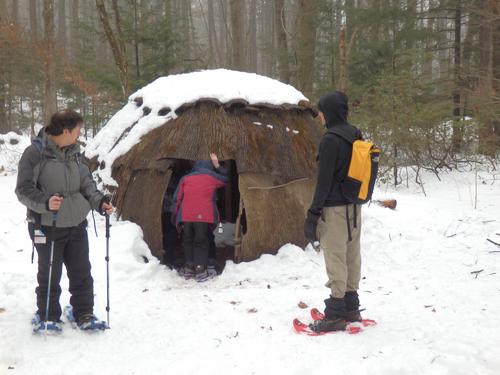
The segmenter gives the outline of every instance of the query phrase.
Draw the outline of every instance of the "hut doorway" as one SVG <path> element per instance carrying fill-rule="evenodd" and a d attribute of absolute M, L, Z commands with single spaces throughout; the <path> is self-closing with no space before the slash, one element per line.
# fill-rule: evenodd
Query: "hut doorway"
<path fill-rule="evenodd" d="M 209 265 L 213 265 L 219 274 L 223 271 L 227 259 L 234 260 L 235 248 L 241 241 L 241 235 L 246 232 L 246 223 L 244 211 L 241 206 L 236 162 L 232 160 L 225 160 L 220 163 L 228 172 L 229 181 L 227 185 L 217 191 L 217 205 L 220 217 L 220 223 L 214 230 L 210 238 Z M 163 202 L 162 227 L 164 258 L 164 263 L 173 268 L 178 268 L 182 266 L 184 261 L 182 241 L 175 227 L 171 212 L 173 208 L 173 195 L 181 178 L 190 172 L 193 165 L 193 161 L 177 159 L 170 166 L 171 174 Z"/>

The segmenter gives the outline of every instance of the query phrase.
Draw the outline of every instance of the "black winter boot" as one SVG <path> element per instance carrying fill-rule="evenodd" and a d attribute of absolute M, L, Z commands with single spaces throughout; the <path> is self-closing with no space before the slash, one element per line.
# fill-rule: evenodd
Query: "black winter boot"
<path fill-rule="evenodd" d="M 359 308 L 359 297 L 357 291 L 349 291 L 351 292 L 346 292 L 344 297 L 346 312 L 345 319 L 349 322 L 358 322 L 362 320 Z"/>
<path fill-rule="evenodd" d="M 315 332 L 323 332 L 338 331 L 342 331 L 346 329 L 346 309 L 345 302 L 343 298 L 337 298 L 331 297 L 323 302 L 325 302 L 324 319 L 313 322 L 308 326 Z"/>

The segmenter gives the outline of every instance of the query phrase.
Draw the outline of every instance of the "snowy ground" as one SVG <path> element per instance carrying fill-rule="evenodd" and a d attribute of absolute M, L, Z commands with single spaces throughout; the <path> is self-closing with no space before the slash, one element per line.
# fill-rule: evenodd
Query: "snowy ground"
<path fill-rule="evenodd" d="M 60 337 L 40 337 L 31 334 L 29 322 L 34 310 L 36 265 L 30 264 L 31 248 L 24 220 L 25 211 L 14 195 L 15 175 L 0 176 L 0 374 L 121 374 L 369 374 L 400 375 L 411 374 L 496 375 L 500 373 L 500 258 L 499 247 L 487 242 L 486 237 L 500 243 L 500 176 L 482 173 L 479 177 L 477 209 L 474 209 L 474 173 L 455 173 L 442 176 L 442 183 L 431 175 L 424 175 L 426 197 L 419 188 L 378 190 L 377 196 L 397 198 L 399 207 L 394 211 L 373 205 L 364 209 L 363 250 L 363 280 L 360 293 L 366 317 L 378 320 L 378 325 L 358 335 L 339 333 L 318 337 L 301 336 L 292 331 L 291 320 L 296 317 L 306 320 L 309 312 L 296 306 L 300 301 L 322 308 L 322 301 L 328 294 L 322 254 L 289 245 L 283 247 L 277 256 L 265 256 L 251 263 L 228 264 L 222 276 L 203 284 L 183 280 L 154 260 L 145 265 L 138 255 L 148 253 L 137 226 L 128 222 L 114 222 L 111 234 L 111 329 L 99 334 L 88 334 L 66 327 Z M 97 216 L 98 239 L 89 227 L 96 298 L 96 313 L 105 319 L 106 290 L 104 221 Z M 61 302 L 66 304 L 70 295 L 65 291 Z M 63 289 L 67 289 L 67 280 L 63 278 Z"/>

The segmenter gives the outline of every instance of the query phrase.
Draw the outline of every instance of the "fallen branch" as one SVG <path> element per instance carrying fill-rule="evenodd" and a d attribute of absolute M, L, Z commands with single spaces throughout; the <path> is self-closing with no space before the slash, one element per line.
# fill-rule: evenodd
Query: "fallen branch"
<path fill-rule="evenodd" d="M 477 278 L 480 273 L 484 271 L 484 269 L 483 269 L 476 271 L 472 271 L 469 273 L 474 274 L 475 274 L 475 278 Z"/>
<path fill-rule="evenodd" d="M 488 241 L 498 246 L 500 246 L 500 243 L 498 243 L 488 238 L 487 237 L 487 241 Z"/>

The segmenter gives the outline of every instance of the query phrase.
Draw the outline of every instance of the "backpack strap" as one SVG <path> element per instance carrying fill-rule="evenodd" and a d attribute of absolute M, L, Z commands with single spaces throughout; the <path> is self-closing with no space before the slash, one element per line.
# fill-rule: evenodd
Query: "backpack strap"
<path fill-rule="evenodd" d="M 346 141 L 352 145 L 356 140 L 362 139 L 360 132 L 353 137 L 340 129 L 333 127 L 328 130 L 328 133 L 334 134 L 338 136 Z M 350 205 L 346 205 L 346 219 L 348 235 L 348 241 L 352 241 L 352 230 L 350 226 L 348 207 Z M 357 205 L 353 203 L 354 213 L 353 211 L 354 217 L 354 228 L 357 228 Z"/>
<path fill-rule="evenodd" d="M 350 226 L 350 219 L 348 210 L 348 206 L 350 205 L 346 205 L 346 218 L 348 237 L 348 241 L 351 242 L 352 240 L 352 230 Z M 353 205 L 354 223 L 353 228 L 357 228 L 357 206 L 358 205 L 354 204 Z"/>
<path fill-rule="evenodd" d="M 44 146 L 43 141 L 39 142 L 36 140 L 31 143 L 36 147 L 40 154 L 40 160 L 39 167 L 37 171 L 35 171 L 34 175 L 33 180 L 35 184 L 36 185 L 43 166 L 43 164 L 45 160 L 43 153 L 44 149 Z"/>
<path fill-rule="evenodd" d="M 343 131 L 337 127 L 333 127 L 329 129 L 327 133 L 334 134 L 338 136 L 346 141 L 351 144 L 353 144 L 355 140 L 362 139 L 361 135 L 359 134 L 353 136 L 344 131 Z"/>

